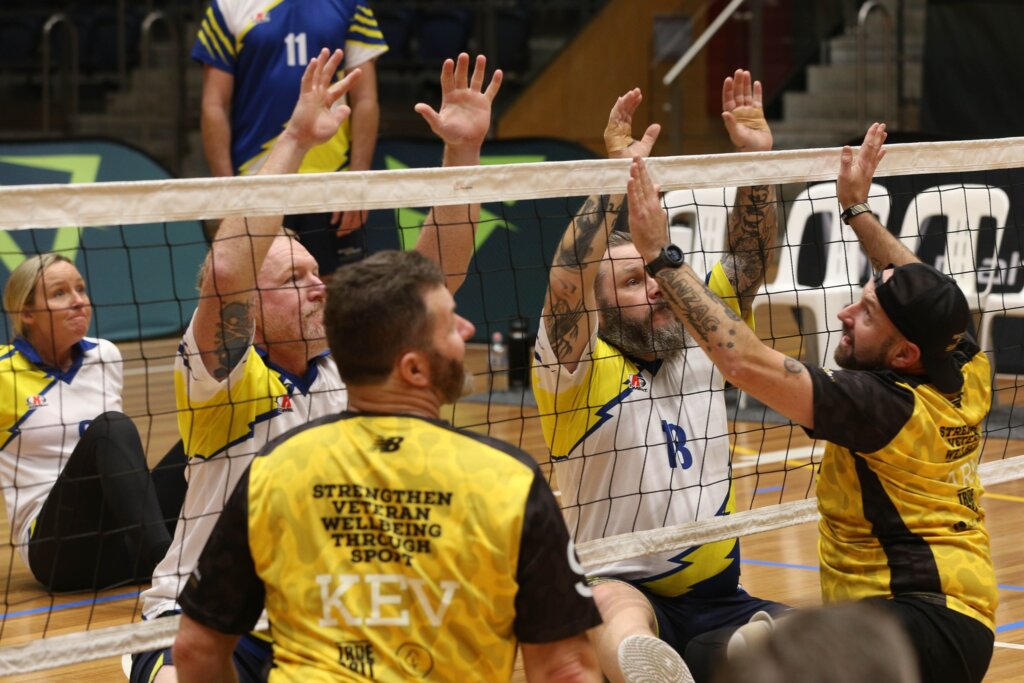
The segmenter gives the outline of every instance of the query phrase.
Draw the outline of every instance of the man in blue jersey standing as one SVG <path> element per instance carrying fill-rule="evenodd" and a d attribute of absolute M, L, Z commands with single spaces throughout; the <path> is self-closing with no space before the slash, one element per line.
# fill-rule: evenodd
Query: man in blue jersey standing
<path fill-rule="evenodd" d="M 301 77 L 309 61 L 323 49 L 344 49 L 344 63 L 336 78 L 357 67 L 363 74 L 346 95 L 351 115 L 331 138 L 309 151 L 298 172 L 326 172 L 370 169 L 379 123 L 375 60 L 388 49 L 370 6 L 361 0 L 284 0 L 276 4 L 251 0 L 213 0 L 203 18 L 191 56 L 204 65 L 201 122 L 204 150 L 213 176 L 226 176 L 256 173 L 265 161 L 274 142 L 284 130 L 298 96 Z M 344 213 L 288 216 L 284 224 L 297 232 L 304 246 L 316 258 L 322 276 L 331 274 L 340 264 L 362 257 L 363 235 L 351 234 L 365 223 L 366 212 L 352 211 Z"/>

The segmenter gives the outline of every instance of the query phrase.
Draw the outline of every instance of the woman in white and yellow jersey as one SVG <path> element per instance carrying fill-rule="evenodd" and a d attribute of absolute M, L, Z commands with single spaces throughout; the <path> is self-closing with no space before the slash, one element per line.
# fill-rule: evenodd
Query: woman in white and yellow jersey
<path fill-rule="evenodd" d="M 183 457 L 179 443 L 151 476 L 137 428 L 122 411 L 122 367 L 120 351 L 109 340 L 86 337 L 93 311 L 83 277 L 71 260 L 57 253 L 30 256 L 13 271 L 5 287 L 3 301 L 15 339 L 0 350 L 0 475 L 13 544 L 38 581 L 51 591 L 93 590 L 126 583 L 148 581 L 154 566 L 167 549 L 184 493 Z"/>

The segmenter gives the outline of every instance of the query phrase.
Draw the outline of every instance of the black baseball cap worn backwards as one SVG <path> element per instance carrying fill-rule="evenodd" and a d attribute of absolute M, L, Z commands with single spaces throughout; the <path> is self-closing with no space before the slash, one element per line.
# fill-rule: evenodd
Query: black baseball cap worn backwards
<path fill-rule="evenodd" d="M 966 298 L 953 278 L 927 264 L 916 262 L 896 267 L 890 264 L 874 277 L 876 294 L 881 306 L 895 326 L 906 338 L 918 346 L 921 352 L 921 360 L 927 372 L 931 384 L 944 393 L 954 393 L 960 390 L 963 380 L 961 370 L 952 353 L 967 330 L 970 313 Z M 887 281 L 882 281 L 882 273 L 892 267 L 893 273 Z"/>

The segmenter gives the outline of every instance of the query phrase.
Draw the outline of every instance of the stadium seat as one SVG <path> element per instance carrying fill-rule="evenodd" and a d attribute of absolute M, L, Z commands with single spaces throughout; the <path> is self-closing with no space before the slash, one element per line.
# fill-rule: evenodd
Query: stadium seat
<path fill-rule="evenodd" d="M 918 251 L 929 221 L 938 216 L 946 217 L 947 223 L 943 252 L 934 265 L 953 276 L 967 297 L 970 307 L 980 315 L 978 342 L 984 351 L 994 353 L 993 323 L 997 317 L 1024 317 L 1024 295 L 1020 292 L 994 291 L 1003 270 L 998 261 L 1010 209 L 1010 201 L 1006 192 L 1000 188 L 977 184 L 946 185 L 929 188 L 917 195 L 906 213 L 900 236 L 908 248 Z M 985 217 L 995 221 L 993 248 L 981 252 L 982 221 Z M 996 369 L 996 360 L 993 356 L 991 364 Z"/>
<path fill-rule="evenodd" d="M 496 37 L 497 43 L 496 58 L 496 66 L 511 74 L 521 74 L 529 69 L 530 61 L 529 39 L 531 26 L 529 12 L 523 7 L 508 7 L 496 9 Z"/>
<path fill-rule="evenodd" d="M 0 24 L 0 63 L 4 70 L 25 70 L 31 68 L 38 68 L 38 52 L 40 43 L 43 20 L 40 16 L 26 16 L 6 17 Z"/>
<path fill-rule="evenodd" d="M 418 14 L 416 22 L 416 57 L 429 65 L 435 65 L 448 58 L 456 58 L 458 54 L 467 50 L 469 38 L 472 30 L 472 11 L 461 9 L 436 9 L 422 11 Z"/>
<path fill-rule="evenodd" d="M 412 10 L 398 7 L 388 7 L 381 5 L 374 8 L 374 13 L 389 49 L 379 60 L 382 65 L 386 66 L 390 65 L 399 66 L 407 63 L 410 57 L 410 45 L 415 24 L 415 15 Z"/>
<path fill-rule="evenodd" d="M 941 254 L 932 265 L 953 276 L 964 293 L 972 310 L 983 311 L 994 284 L 995 259 L 1005 228 L 1010 206 L 1009 197 L 1003 189 L 979 184 L 957 184 L 931 187 L 916 195 L 908 208 L 901 229 L 900 238 L 910 251 L 918 252 L 932 219 L 942 217 L 946 219 L 945 242 Z M 992 251 L 986 250 L 985 254 L 979 253 L 982 219 L 989 217 L 995 220 L 995 242 Z M 985 284 L 979 288 L 979 282 L 983 278 Z"/>

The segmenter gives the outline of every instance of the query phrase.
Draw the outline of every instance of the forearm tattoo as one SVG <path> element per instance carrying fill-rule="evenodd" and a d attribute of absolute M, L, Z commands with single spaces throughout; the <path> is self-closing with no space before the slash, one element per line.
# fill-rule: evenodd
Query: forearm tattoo
<path fill-rule="evenodd" d="M 621 206 L 606 196 L 592 196 L 587 199 L 560 243 L 554 255 L 548 295 L 550 314 L 546 321 L 546 331 L 553 350 L 558 358 L 567 356 L 581 336 L 581 322 L 587 318 L 583 292 L 573 281 L 582 283 L 583 269 L 589 267 L 597 268 L 604 249 L 606 221 L 618 213 Z M 564 269 L 570 272 L 560 273 L 555 269 Z"/>
<path fill-rule="evenodd" d="M 658 280 L 691 332 L 709 354 L 713 345 L 722 348 L 733 348 L 735 344 L 733 339 L 737 334 L 737 327 L 743 324 L 739 316 L 718 296 L 703 285 L 687 279 L 682 271 L 664 269 L 658 273 Z"/>
<path fill-rule="evenodd" d="M 777 212 L 772 187 L 765 185 L 740 188 L 734 209 L 730 217 L 728 235 L 733 271 L 727 273 L 739 297 L 752 297 L 763 282 L 768 252 L 777 231 Z"/>
<path fill-rule="evenodd" d="M 251 305 L 247 302 L 233 301 L 222 305 L 220 321 L 216 333 L 218 365 L 213 374 L 215 379 L 224 380 L 243 357 L 248 350 L 254 326 L 254 322 L 251 310 Z"/>
<path fill-rule="evenodd" d="M 618 208 L 608 196 L 589 197 L 573 220 L 573 224 L 561 241 L 553 259 L 553 266 L 562 267 L 579 268 L 595 261 L 601 254 L 594 254 L 594 241 L 601 233 L 609 213 L 618 213 Z"/>

